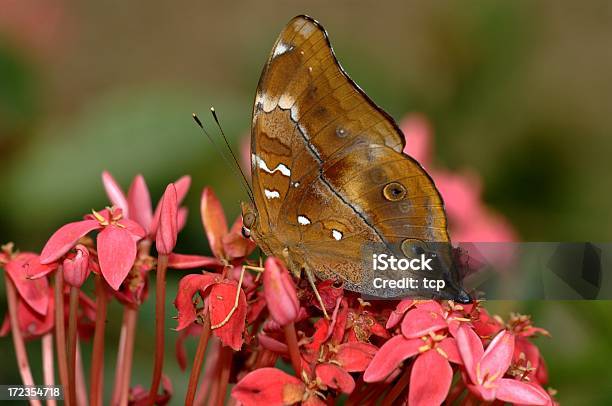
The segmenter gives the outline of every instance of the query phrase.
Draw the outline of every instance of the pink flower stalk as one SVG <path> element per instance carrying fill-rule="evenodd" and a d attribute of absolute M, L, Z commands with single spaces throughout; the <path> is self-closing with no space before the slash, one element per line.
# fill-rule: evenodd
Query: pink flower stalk
<path fill-rule="evenodd" d="M 134 221 L 124 218 L 121 209 L 109 208 L 99 212 L 93 211 L 93 215 L 87 215 L 84 220 L 66 224 L 56 231 L 47 242 L 41 253 L 40 264 L 50 264 L 57 261 L 70 251 L 82 237 L 93 231 L 99 231 L 97 238 L 97 245 L 98 259 L 101 272 L 105 279 L 114 290 L 118 290 L 121 284 L 134 264 L 137 252 L 136 243 L 146 235 L 143 228 Z"/>
<path fill-rule="evenodd" d="M 471 391 L 486 401 L 492 401 L 496 399 L 507 402 L 526 405 L 546 405 L 552 403 L 549 395 L 537 384 L 504 377 L 511 364 L 514 351 L 515 339 L 514 335 L 505 330 L 501 331 L 491 342 L 485 351 L 478 335 L 468 326 L 461 326 L 457 333 L 457 343 L 470 383 L 468 387 Z"/>
<path fill-rule="evenodd" d="M 160 210 L 159 225 L 156 234 L 156 246 L 157 250 L 160 254 L 169 255 L 173 250 L 176 244 L 178 232 L 177 220 L 178 210 L 177 193 L 175 185 L 171 183 L 167 187 L 160 204 L 161 209 Z"/>
<path fill-rule="evenodd" d="M 263 277 L 264 295 L 271 316 L 280 326 L 284 326 L 295 321 L 299 314 L 300 305 L 298 300 L 295 286 L 292 279 L 283 263 L 278 258 L 270 257 L 265 260 Z"/>
<path fill-rule="evenodd" d="M 89 275 L 91 271 L 89 260 L 89 250 L 81 244 L 77 244 L 75 248 L 76 254 L 71 258 L 66 258 L 63 263 L 64 273 L 64 279 L 70 286 L 77 287 L 81 287 Z"/>

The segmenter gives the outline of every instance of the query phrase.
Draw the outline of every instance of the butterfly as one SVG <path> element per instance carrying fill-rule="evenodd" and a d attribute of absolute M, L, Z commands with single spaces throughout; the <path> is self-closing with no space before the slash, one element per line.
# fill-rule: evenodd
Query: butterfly
<path fill-rule="evenodd" d="M 318 297 L 314 278 L 338 280 L 346 289 L 377 297 L 393 297 L 394 292 L 375 290 L 371 282 L 375 275 L 364 256 L 364 246 L 380 247 L 409 256 L 419 252 L 432 251 L 442 269 L 441 276 L 447 283 L 439 297 L 466 303 L 471 299 L 460 287 L 453 262 L 443 201 L 431 178 L 417 162 L 403 153 L 405 142 L 403 134 L 393 119 L 373 102 L 349 77 L 336 59 L 326 32 L 318 22 L 310 17 L 302 15 L 292 19 L 280 34 L 263 69 L 255 97 L 251 131 L 251 171 L 253 202 L 242 204 L 243 234 L 253 239 L 266 254 L 282 258 L 297 277 L 304 272 Z M 442 248 L 432 249 L 434 244 L 442 244 Z"/>

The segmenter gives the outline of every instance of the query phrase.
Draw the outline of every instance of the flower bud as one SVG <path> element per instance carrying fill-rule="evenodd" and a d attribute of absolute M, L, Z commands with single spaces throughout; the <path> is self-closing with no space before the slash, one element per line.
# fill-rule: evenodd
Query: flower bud
<path fill-rule="evenodd" d="M 166 189 L 162 197 L 159 223 L 156 234 L 156 246 L 158 253 L 168 255 L 172 252 L 176 244 L 178 231 L 177 220 L 178 211 L 177 192 L 174 184 L 170 183 Z"/>
<path fill-rule="evenodd" d="M 71 258 L 66 258 L 63 263 L 64 273 L 64 280 L 70 285 L 74 287 L 81 287 L 85 282 L 91 271 L 89 265 L 89 251 L 84 245 L 79 244 L 75 246 L 76 254 Z"/>
<path fill-rule="evenodd" d="M 295 321 L 299 314 L 300 307 L 296 291 L 295 286 L 287 270 L 280 260 L 270 256 L 266 261 L 263 276 L 264 294 L 268 309 L 273 320 L 282 326 L 286 325 Z"/>

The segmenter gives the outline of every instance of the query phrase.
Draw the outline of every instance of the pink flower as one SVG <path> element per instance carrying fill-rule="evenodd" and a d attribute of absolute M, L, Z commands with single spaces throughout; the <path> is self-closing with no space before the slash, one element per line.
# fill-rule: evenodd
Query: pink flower
<path fill-rule="evenodd" d="M 76 287 L 81 287 L 91 272 L 89 261 L 89 250 L 84 246 L 78 243 L 75 248 L 76 254 L 71 258 L 66 258 L 63 263 L 64 273 L 64 280 L 70 285 Z"/>
<path fill-rule="evenodd" d="M 298 318 L 300 306 L 294 283 L 283 263 L 278 258 L 270 257 L 265 260 L 265 270 L 263 274 L 264 294 L 269 312 L 271 316 L 279 325 L 283 326 L 293 322 Z"/>
<path fill-rule="evenodd" d="M 176 186 L 172 184 L 168 185 L 160 203 L 161 207 L 160 211 L 159 224 L 156 235 L 156 246 L 157 250 L 160 254 L 169 255 L 173 250 L 176 244 L 178 231 L 177 224 L 177 216 L 178 208 Z"/>
<path fill-rule="evenodd" d="M 514 352 L 515 336 L 504 329 L 491 341 L 485 352 L 480 338 L 469 326 L 463 325 L 458 330 L 456 340 L 470 382 L 468 388 L 484 400 L 489 402 L 496 399 L 507 402 L 526 405 L 546 405 L 552 403 L 549 396 L 539 385 L 504 377 L 510 366 Z"/>
<path fill-rule="evenodd" d="M 47 314 L 49 303 L 49 284 L 47 278 L 32 279 L 32 276 L 40 270 L 38 263 L 38 255 L 28 252 L 12 254 L 12 253 L 4 253 L 5 258 L 0 263 L 4 268 L 11 280 L 14 284 L 21 299 L 31 307 L 34 311 L 43 316 Z"/>
<path fill-rule="evenodd" d="M 54 303 L 53 288 L 49 287 L 46 293 L 48 300 L 48 307 L 45 316 L 35 310 L 26 302 L 22 296 L 17 296 L 17 310 L 19 327 L 25 339 L 31 339 L 38 338 L 51 331 L 54 326 Z M 0 337 L 6 336 L 11 330 L 10 320 L 7 314 L 0 328 Z"/>
<path fill-rule="evenodd" d="M 157 227 L 161 212 L 161 200 L 157 205 L 154 213 L 153 213 L 150 195 L 143 175 L 137 175 L 134 179 L 129 189 L 127 197 L 118 184 L 109 172 L 104 171 L 102 175 L 102 181 L 108 197 L 112 204 L 122 210 L 124 217 L 137 222 L 146 232 L 147 237 L 152 240 L 156 235 Z M 181 204 L 189 189 L 192 180 L 189 176 L 183 176 L 175 182 L 177 206 Z M 187 207 L 179 207 L 177 215 L 177 229 L 181 230 L 186 222 L 187 212 Z"/>
<path fill-rule="evenodd" d="M 454 242 L 486 242 L 513 241 L 517 239 L 516 233 L 508 221 L 499 214 L 486 207 L 482 201 L 481 192 L 481 181 L 477 174 L 468 171 L 458 174 L 436 168 L 431 161 L 433 138 L 431 126 L 427 118 L 419 114 L 410 114 L 401 121 L 400 126 L 406 138 L 406 145 L 404 152 L 414 158 L 428 170 L 444 200 L 449 222 L 450 232 Z"/>
<path fill-rule="evenodd" d="M 242 347 L 247 309 L 246 297 L 242 289 L 238 290 L 236 281 L 226 279 L 222 279 L 221 275 L 205 272 L 201 274 L 191 274 L 184 277 L 179 281 L 178 292 L 174 304 L 178 311 L 178 323 L 177 330 L 185 329 L 197 320 L 207 315 L 210 319 L 210 325 L 218 325 L 225 321 L 223 325 L 213 330 L 214 334 L 220 339 L 223 344 L 232 348 L 237 351 Z M 233 307 L 238 292 L 238 306 L 231 316 L 226 320 Z M 199 304 L 204 304 L 200 308 Z M 198 295 L 194 302 L 196 294 Z"/>
<path fill-rule="evenodd" d="M 75 246 L 79 239 L 92 231 L 98 230 L 97 241 L 98 260 L 101 272 L 105 279 L 114 290 L 118 290 L 120 286 L 132 267 L 136 258 L 137 249 L 136 242 L 146 236 L 143 228 L 135 222 L 128 219 L 123 218 L 121 209 L 109 208 L 86 216 L 84 220 L 66 224 L 56 231 L 47 242 L 41 253 L 40 264 L 50 264 L 57 261 Z"/>
<path fill-rule="evenodd" d="M 408 339 L 402 335 L 395 336 L 385 343 L 376 354 L 364 374 L 364 382 L 376 382 L 384 380 L 394 372 L 404 360 L 417 355 L 413 365 L 410 377 L 409 403 L 417 405 L 440 405 L 446 397 L 451 385 L 453 372 L 449 363 L 462 364 L 454 338 L 430 332 L 422 337 Z M 436 376 L 435 382 L 431 380 L 430 376 Z"/>

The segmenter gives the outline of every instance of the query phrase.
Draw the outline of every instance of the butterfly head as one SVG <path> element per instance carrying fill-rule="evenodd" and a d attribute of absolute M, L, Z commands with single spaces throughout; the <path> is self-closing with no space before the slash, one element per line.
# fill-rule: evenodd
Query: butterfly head
<path fill-rule="evenodd" d="M 242 218 L 242 224 L 243 222 L 241 233 L 246 238 L 250 238 L 254 227 L 256 223 L 257 219 L 257 212 L 254 206 L 251 202 L 241 202 Z"/>

